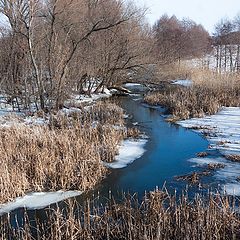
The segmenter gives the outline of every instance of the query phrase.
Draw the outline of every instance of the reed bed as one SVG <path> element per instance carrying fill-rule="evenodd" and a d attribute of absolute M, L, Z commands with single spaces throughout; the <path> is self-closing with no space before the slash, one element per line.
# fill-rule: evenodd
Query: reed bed
<path fill-rule="evenodd" d="M 202 117 L 206 115 L 210 115 L 215 114 L 219 111 L 222 106 L 228 107 L 233 106 L 237 107 L 240 106 L 240 76 L 236 74 L 220 74 L 207 70 L 197 70 L 192 73 L 192 78 L 194 83 L 192 87 L 170 86 L 158 92 L 152 93 L 146 96 L 144 100 L 149 104 L 154 105 L 161 105 L 167 108 L 169 113 L 173 116 L 172 120 L 175 121 L 179 120 L 183 120 L 195 117 Z"/>
<path fill-rule="evenodd" d="M 239 202 L 236 198 L 223 196 L 219 194 L 210 194 L 206 196 L 198 195 L 192 200 L 189 199 L 187 193 L 183 193 L 181 197 L 172 196 L 165 191 L 156 190 L 145 195 L 144 199 L 140 202 L 136 196 L 126 195 L 121 204 L 117 203 L 112 199 L 104 206 L 88 200 L 81 206 L 77 203 L 73 201 L 69 201 L 65 209 L 58 208 L 47 211 L 48 218 L 45 222 L 36 219 L 36 222 L 30 222 L 27 213 L 23 214 L 25 224 L 18 228 L 13 228 L 8 217 L 1 218 L 0 239 L 43 239 L 47 240 L 62 239 L 83 240 L 90 239 L 110 239 L 142 240 L 149 239 L 170 240 L 174 239 L 178 240 L 192 239 L 213 240 L 240 239 L 240 219 L 238 206 Z"/>
<path fill-rule="evenodd" d="M 151 81 L 158 83 L 159 79 L 161 81 L 166 81 L 180 79 L 189 79 L 192 73 L 192 69 L 189 68 L 188 64 L 182 61 L 181 62 L 181 63 L 163 64 L 159 64 L 157 65 L 156 78 L 152 79 Z"/>
<path fill-rule="evenodd" d="M 4 203 L 29 192 L 36 191 L 77 190 L 85 191 L 93 188 L 108 172 L 107 168 L 101 162 L 109 162 L 113 161 L 115 156 L 118 152 L 118 146 L 123 139 L 127 135 L 127 131 L 123 128 L 114 128 L 113 125 L 122 126 L 124 122 L 122 109 L 113 104 L 107 104 L 99 103 L 77 113 L 72 113 L 67 116 L 63 114 L 59 114 L 51 117 L 48 125 L 31 127 L 23 125 L 17 125 L 6 128 L 1 128 L 0 135 L 0 203 Z"/>

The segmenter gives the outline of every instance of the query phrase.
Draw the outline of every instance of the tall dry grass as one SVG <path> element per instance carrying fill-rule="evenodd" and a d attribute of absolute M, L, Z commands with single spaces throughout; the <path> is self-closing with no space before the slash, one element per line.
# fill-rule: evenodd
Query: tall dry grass
<path fill-rule="evenodd" d="M 170 64 L 159 64 L 155 67 L 157 68 L 155 80 L 157 84 L 159 80 L 162 81 L 166 81 L 179 79 L 183 79 L 190 78 L 190 77 L 192 73 L 192 69 L 190 69 L 186 63 L 182 61 L 181 63 L 178 62 Z M 153 79 L 152 81 L 154 81 Z"/>
<path fill-rule="evenodd" d="M 118 152 L 118 146 L 121 140 L 127 135 L 127 131 L 122 128 L 112 128 L 113 125 L 123 126 L 123 110 L 119 107 L 113 104 L 107 104 L 99 103 L 80 113 L 73 113 L 68 117 L 62 114 L 56 116 L 52 116 L 49 125 L 45 126 L 31 127 L 20 125 L 13 126 L 9 128 L 1 128 L 0 133 L 0 204 L 32 191 L 75 190 L 89 190 L 107 174 L 108 170 L 103 166 L 102 161 L 111 162 Z"/>
<path fill-rule="evenodd" d="M 60 208 L 49 210 L 48 215 L 48 219 L 45 223 L 38 221 L 34 228 L 30 227 L 35 225 L 28 220 L 27 213 L 25 216 L 25 225 L 20 229 L 14 229 L 11 225 L 7 216 L 1 219 L 0 239 L 46 239 L 50 240 L 57 239 L 70 239 L 74 240 L 89 239 L 116 239 L 137 240 L 154 239 L 170 240 L 174 239 L 185 240 L 194 239 L 211 240 L 240 239 L 240 219 L 237 199 L 215 194 L 204 196 L 196 195 L 193 200 L 190 200 L 185 192 L 179 199 L 175 196 L 171 196 L 166 192 L 157 190 L 146 195 L 143 201 L 139 202 L 137 198 L 133 196 L 126 196 L 122 203 L 118 204 L 114 200 L 110 200 L 105 206 L 87 200 L 82 206 L 73 202 L 69 202 L 67 209 L 61 210 Z"/>
<path fill-rule="evenodd" d="M 187 119 L 194 117 L 202 117 L 205 115 L 209 115 L 217 113 L 222 106 L 230 107 L 228 106 L 240 106 L 240 75 L 235 74 L 231 73 L 220 74 L 213 71 L 200 69 L 202 70 L 193 70 L 191 74 L 191 78 L 193 81 L 193 86 L 188 88 L 184 87 L 178 87 L 169 85 L 169 87 L 162 90 L 158 92 L 152 93 L 145 97 L 145 102 L 154 105 L 162 105 L 168 109 L 169 113 L 173 115 L 173 120 Z"/>

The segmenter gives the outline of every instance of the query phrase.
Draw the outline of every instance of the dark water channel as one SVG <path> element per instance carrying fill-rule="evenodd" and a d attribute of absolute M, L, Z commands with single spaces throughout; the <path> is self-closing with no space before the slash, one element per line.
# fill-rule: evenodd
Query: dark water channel
<path fill-rule="evenodd" d="M 145 191 L 152 191 L 156 186 L 160 188 L 164 185 L 170 190 L 178 190 L 180 191 L 186 187 L 186 183 L 177 181 L 173 178 L 176 176 L 187 174 L 193 170 L 192 163 L 188 162 L 189 159 L 195 157 L 198 152 L 206 151 L 208 146 L 208 142 L 195 132 L 183 128 L 177 125 L 166 122 L 163 115 L 164 109 L 158 108 L 152 108 L 143 104 L 141 99 L 137 100 L 137 97 L 123 97 L 120 102 L 121 105 L 126 112 L 130 117 L 130 123 L 138 123 L 138 126 L 143 133 L 148 137 L 148 141 L 145 146 L 145 152 L 141 158 L 137 159 L 131 164 L 125 168 L 121 169 L 113 169 L 111 174 L 99 185 L 95 191 L 99 191 L 100 196 L 108 196 L 109 189 L 113 195 L 117 195 L 122 192 L 138 193 L 140 198 L 143 196 Z"/>

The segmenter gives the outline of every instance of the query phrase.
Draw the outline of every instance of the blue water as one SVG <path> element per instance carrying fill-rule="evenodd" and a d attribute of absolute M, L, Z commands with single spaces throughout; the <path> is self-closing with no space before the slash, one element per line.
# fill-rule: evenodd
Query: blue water
<path fill-rule="evenodd" d="M 190 130 L 185 129 L 177 125 L 166 122 L 163 116 L 163 109 L 159 108 L 151 108 L 141 103 L 141 100 L 135 101 L 130 98 L 132 97 L 125 97 L 120 102 L 121 106 L 125 109 L 126 113 L 131 116 L 131 123 L 138 122 L 140 130 L 146 134 L 149 138 L 145 148 L 146 152 L 142 157 L 136 160 L 126 168 L 113 170 L 111 174 L 94 190 L 99 192 L 101 196 L 108 196 L 109 191 L 115 195 L 122 192 L 138 193 L 139 197 L 143 196 L 145 191 L 151 191 L 158 187 L 166 186 L 170 190 L 181 190 L 186 187 L 186 182 L 176 182 L 173 177 L 186 174 L 193 171 L 192 164 L 188 160 L 196 156 L 196 153 L 201 152 L 206 150 L 208 146 L 208 142 L 199 135 Z"/>

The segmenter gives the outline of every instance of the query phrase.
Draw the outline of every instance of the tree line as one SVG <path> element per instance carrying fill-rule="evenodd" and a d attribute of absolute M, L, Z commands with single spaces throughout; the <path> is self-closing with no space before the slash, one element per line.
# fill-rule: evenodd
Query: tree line
<path fill-rule="evenodd" d="M 206 55 L 209 51 L 211 47 L 211 39 L 209 34 L 202 25 L 197 24 L 193 21 L 189 19 L 183 19 L 181 20 L 174 16 L 163 15 L 156 23 L 153 28 L 154 33 L 156 41 L 156 52 L 157 58 L 161 64 L 168 64 L 183 60 L 198 58 Z"/>
<path fill-rule="evenodd" d="M 90 94 L 94 84 L 94 91 L 98 92 L 103 91 L 104 86 L 111 86 L 121 79 L 127 76 L 129 71 L 136 71 L 149 63 L 148 56 L 151 38 L 149 37 L 150 29 L 144 22 L 144 10 L 138 9 L 131 2 L 127 4 L 122 1 L 112 0 L 0 0 L 0 13 L 5 16 L 7 24 L 1 27 L 0 49 L 0 69 L 1 91 L 9 96 L 9 102 L 13 102 L 18 109 L 34 107 L 41 110 L 57 109 L 61 108 L 66 100 L 73 92 Z"/>
<path fill-rule="evenodd" d="M 0 0 L 0 13 L 5 23 L 0 25 L 0 84 L 1 94 L 7 97 L 9 103 L 18 110 L 34 108 L 40 110 L 49 111 L 63 107 L 65 101 L 73 94 L 89 94 L 103 92 L 105 87 L 114 87 L 123 81 L 127 81 L 131 77 L 143 74 L 145 78 L 153 72 L 155 65 L 161 66 L 205 56 L 214 51 L 216 62 L 216 68 L 220 71 L 230 67 L 231 71 L 240 71 L 240 16 L 233 20 L 223 20 L 216 25 L 215 33 L 212 37 L 203 26 L 189 19 L 179 19 L 175 16 L 162 15 L 152 28 L 150 27 L 145 18 L 146 11 L 135 6 L 131 1 L 115 0 Z"/>
<path fill-rule="evenodd" d="M 240 14 L 233 19 L 222 19 L 216 24 L 215 29 L 213 36 L 213 43 L 215 55 L 216 63 L 216 67 L 217 71 L 221 72 L 224 71 L 236 72 L 240 72 Z"/>

